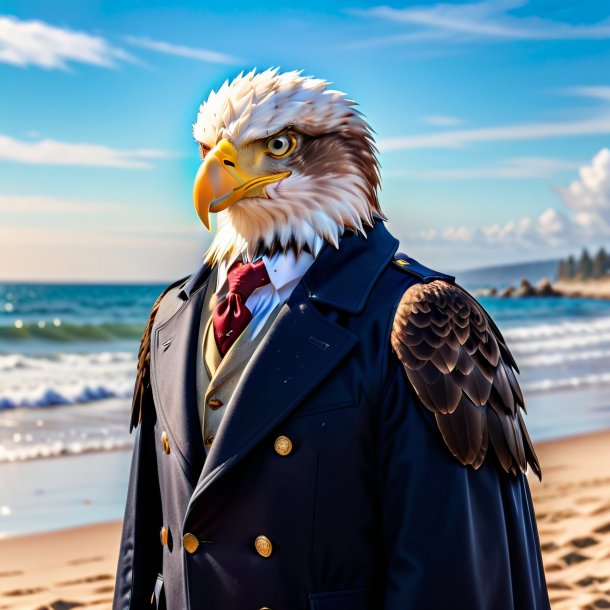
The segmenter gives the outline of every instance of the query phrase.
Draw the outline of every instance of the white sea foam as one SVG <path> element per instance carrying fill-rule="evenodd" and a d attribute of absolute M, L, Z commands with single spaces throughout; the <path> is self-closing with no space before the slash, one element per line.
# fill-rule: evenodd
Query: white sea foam
<path fill-rule="evenodd" d="M 126 438 L 107 438 L 103 439 L 88 439 L 79 441 L 67 442 L 57 440 L 18 445 L 14 445 L 10 447 L 0 445 L 0 463 L 7 462 L 15 462 L 36 459 L 80 454 L 93 452 L 126 449 L 131 448 L 133 444 L 132 439 Z"/>
<path fill-rule="evenodd" d="M 90 354 L 58 354 L 48 357 L 8 354 L 0 356 L 0 408 L 27 407 L 41 407 L 89 402 L 107 398 L 128 398 L 132 395 L 135 376 L 136 357 L 133 353 L 120 353 L 105 352 Z"/>
<path fill-rule="evenodd" d="M 597 346 L 610 345 L 610 317 L 604 317 L 581 322 L 573 322 L 565 321 L 554 324 L 543 324 L 510 328 L 503 333 L 512 352 L 517 356 L 521 354 L 534 354 L 540 352 L 546 352 L 555 354 L 559 352 L 571 352 L 576 349 Z"/>
<path fill-rule="evenodd" d="M 550 366 L 559 366 L 568 364 L 583 363 L 607 359 L 610 363 L 610 349 L 598 349 L 594 350 L 559 352 L 545 352 L 530 356 L 520 357 L 518 363 L 521 369 Z"/>
<path fill-rule="evenodd" d="M 133 437 L 129 432 L 130 399 L 110 399 L 91 404 L 75 404 L 65 407 L 38 409 L 5 409 L 0 420 L 0 462 L 11 462 L 129 448 L 133 443 Z"/>
<path fill-rule="evenodd" d="M 535 381 L 524 384 L 522 388 L 525 394 L 529 393 L 554 391 L 562 389 L 576 389 L 591 386 L 600 386 L 610 383 L 610 373 L 600 373 L 596 374 L 591 374 L 580 376 L 575 376 L 556 378 L 548 378 Z"/>
<path fill-rule="evenodd" d="M 551 338 L 559 336 L 568 336 L 584 334 L 593 334 L 610 332 L 610 316 L 605 317 L 593 318 L 581 321 L 564 321 L 553 324 L 546 323 L 542 324 L 521 326 L 507 329 L 503 333 L 506 339 L 510 341 L 527 341 L 537 338 Z"/>

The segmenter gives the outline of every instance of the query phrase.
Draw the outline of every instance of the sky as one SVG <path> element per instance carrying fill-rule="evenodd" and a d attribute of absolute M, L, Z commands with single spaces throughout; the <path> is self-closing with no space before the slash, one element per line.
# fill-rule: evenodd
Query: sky
<path fill-rule="evenodd" d="M 442 271 L 551 258 L 610 243 L 610 4 L 593 0 L 502 0 L 441 3 L 421 1 L 384 4 L 349 0 L 294 2 L 117 1 L 2 0 L 0 14 L 0 280 L 171 281 L 194 271 L 211 239 L 192 209 L 192 185 L 200 160 L 191 130 L 199 105 L 211 91 L 243 70 L 277 66 L 324 78 L 355 100 L 376 133 L 382 169 L 381 204 L 404 252 Z"/>

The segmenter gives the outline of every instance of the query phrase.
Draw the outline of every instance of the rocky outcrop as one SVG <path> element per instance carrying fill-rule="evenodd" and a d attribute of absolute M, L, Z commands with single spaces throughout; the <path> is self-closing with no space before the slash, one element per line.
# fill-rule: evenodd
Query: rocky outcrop
<path fill-rule="evenodd" d="M 529 280 L 525 278 L 522 279 L 518 287 L 510 285 L 501 290 L 493 288 L 489 288 L 477 291 L 476 296 L 496 296 L 500 298 L 510 298 L 514 297 L 518 298 L 541 297 L 558 297 L 564 295 L 555 289 L 550 279 L 545 277 L 537 282 L 534 287 Z"/>

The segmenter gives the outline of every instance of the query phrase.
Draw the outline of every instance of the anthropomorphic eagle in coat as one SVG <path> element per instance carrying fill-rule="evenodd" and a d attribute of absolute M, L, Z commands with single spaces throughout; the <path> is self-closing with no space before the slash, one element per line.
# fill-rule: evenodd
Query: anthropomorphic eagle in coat
<path fill-rule="evenodd" d="M 193 274 L 167 287 L 153 307 L 140 348 L 131 426 L 137 428 L 118 568 L 113 610 L 139 610 L 150 607 L 172 610 L 547 610 L 549 606 L 535 520 L 525 472 L 541 473 L 523 418 L 525 403 L 516 378 L 517 367 L 498 328 L 477 301 L 445 274 L 431 270 L 398 250 L 398 241 L 388 232 L 378 198 L 379 168 L 371 130 L 351 100 L 324 81 L 274 69 L 244 74 L 226 82 L 201 105 L 193 131 L 202 159 L 194 184 L 194 208 L 207 229 L 214 214 L 218 225 L 204 262 Z"/>

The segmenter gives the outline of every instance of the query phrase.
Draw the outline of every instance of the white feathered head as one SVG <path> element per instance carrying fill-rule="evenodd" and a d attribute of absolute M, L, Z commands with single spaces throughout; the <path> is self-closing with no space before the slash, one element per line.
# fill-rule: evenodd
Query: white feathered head
<path fill-rule="evenodd" d="M 213 263 L 245 247 L 250 257 L 279 250 L 312 250 L 317 236 L 336 246 L 345 229 L 363 232 L 366 225 L 371 226 L 374 216 L 383 217 L 378 200 L 379 170 L 371 129 L 344 93 L 329 89 L 329 82 L 304 76 L 294 71 L 281 73 L 275 68 L 258 73 L 254 71 L 237 76 L 232 82 L 227 81 L 201 105 L 193 130 L 195 139 L 199 142 L 202 160 L 194 185 L 195 208 L 206 228 L 210 228 L 209 213 L 218 213 L 218 230 L 205 258 Z"/>

